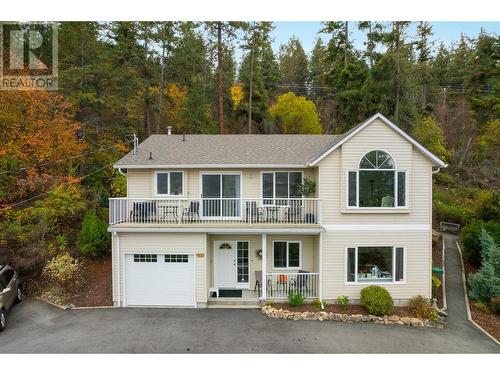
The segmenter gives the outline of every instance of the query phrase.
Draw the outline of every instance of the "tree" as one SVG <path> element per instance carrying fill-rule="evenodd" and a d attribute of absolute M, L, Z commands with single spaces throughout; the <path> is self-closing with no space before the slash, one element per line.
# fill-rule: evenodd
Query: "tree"
<path fill-rule="evenodd" d="M 426 108 L 428 103 L 430 78 L 430 66 L 432 42 L 428 40 L 432 35 L 432 28 L 428 22 L 422 22 L 424 21 L 418 23 L 417 28 L 417 35 L 418 39 L 416 43 L 416 48 L 418 56 L 417 59 L 417 68 L 419 79 L 419 83 L 421 87 L 421 95 L 420 104 L 422 109 L 426 112 L 430 112 L 430 108 Z"/>
<path fill-rule="evenodd" d="M 366 51 L 364 53 L 364 57 L 368 59 L 370 68 L 372 68 L 376 62 L 380 57 L 380 53 L 377 50 L 377 45 L 381 42 L 383 33 L 383 25 L 378 22 L 366 21 L 362 21 L 358 23 L 358 29 L 366 32 L 366 40 L 364 43 L 366 47 Z"/>
<path fill-rule="evenodd" d="M 292 91 L 279 96 L 274 104 L 269 109 L 269 115 L 271 119 L 277 123 L 280 129 L 283 134 L 322 134 L 322 129 L 317 111 L 313 102 L 304 97 L 296 96 Z"/>
<path fill-rule="evenodd" d="M 292 36 L 286 45 L 280 46 L 279 57 L 279 63 L 280 75 L 282 82 L 289 84 L 295 84 L 301 87 L 303 92 L 309 76 L 308 67 L 308 61 L 304 50 L 299 40 L 294 36 Z"/>
<path fill-rule="evenodd" d="M 442 160 L 447 161 L 451 156 L 451 152 L 446 148 L 445 143 L 444 135 L 442 130 L 439 126 L 437 122 L 431 117 L 425 117 L 418 123 L 413 134 L 417 141 Z"/>
<path fill-rule="evenodd" d="M 83 254 L 87 256 L 98 256 L 110 251 L 111 237 L 106 225 L 94 212 L 89 212 L 85 214 L 76 243 L 78 250 Z"/>

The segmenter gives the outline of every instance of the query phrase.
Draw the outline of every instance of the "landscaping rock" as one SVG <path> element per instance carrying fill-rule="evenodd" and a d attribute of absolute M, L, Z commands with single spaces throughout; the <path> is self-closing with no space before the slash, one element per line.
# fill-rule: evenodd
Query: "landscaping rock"
<path fill-rule="evenodd" d="M 410 318 L 411 327 L 412 326 L 424 326 L 424 322 L 423 324 L 422 320 L 415 318 Z"/>
<path fill-rule="evenodd" d="M 392 315 L 388 317 L 388 320 L 391 322 L 396 322 L 400 320 L 400 317 L 397 315 Z"/>
<path fill-rule="evenodd" d="M 411 321 L 409 317 L 402 317 L 400 320 L 406 325 L 410 326 L 411 325 Z"/>

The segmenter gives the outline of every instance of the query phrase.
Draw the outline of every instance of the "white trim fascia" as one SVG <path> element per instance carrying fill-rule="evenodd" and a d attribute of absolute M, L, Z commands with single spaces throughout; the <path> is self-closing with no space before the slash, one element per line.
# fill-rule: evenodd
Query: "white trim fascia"
<path fill-rule="evenodd" d="M 335 224 L 331 225 L 321 225 L 327 231 L 392 231 L 400 231 L 404 230 L 411 231 L 429 231 L 431 228 L 429 224 Z"/>
<path fill-rule="evenodd" d="M 324 231 L 323 227 L 309 228 L 231 228 L 197 227 L 185 227 L 187 228 L 179 227 L 108 227 L 108 232 L 117 233 L 182 233 L 180 232 L 189 233 L 227 234 L 243 234 L 247 233 L 268 234 L 318 234 Z"/>
<path fill-rule="evenodd" d="M 159 164 L 145 165 L 129 164 L 125 165 L 121 164 L 114 164 L 113 168 L 117 169 L 121 168 L 134 169 L 157 169 L 161 168 L 170 169 L 204 169 L 202 168 L 210 169 L 214 168 L 221 169 L 268 169 L 302 169 L 309 168 L 310 165 L 307 163 L 302 164 L 179 164 L 175 165 Z"/>
<path fill-rule="evenodd" d="M 447 167 L 447 164 L 433 154 L 409 135 L 401 129 L 380 113 L 377 113 L 360 124 L 357 129 L 334 145 L 331 148 L 315 159 L 314 159 L 307 164 L 310 166 L 314 166 L 333 151 L 339 147 L 354 136 L 377 118 L 381 120 L 412 144 L 422 153 L 434 162 L 438 166 L 443 168 Z"/>

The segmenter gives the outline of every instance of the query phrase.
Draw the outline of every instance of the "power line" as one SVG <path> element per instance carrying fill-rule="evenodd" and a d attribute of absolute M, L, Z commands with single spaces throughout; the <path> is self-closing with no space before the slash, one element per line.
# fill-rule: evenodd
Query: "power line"
<path fill-rule="evenodd" d="M 17 206 L 31 201 L 46 195 L 50 193 L 52 191 L 49 191 L 42 193 L 30 198 L 26 199 L 22 201 L 10 204 L 10 206 Z M 78 178 L 80 181 L 92 175 L 109 167 L 113 165 L 116 162 L 113 162 L 92 172 L 88 174 Z M 71 182 L 67 182 L 67 183 L 59 185 L 58 187 L 70 185 L 73 183 Z"/>

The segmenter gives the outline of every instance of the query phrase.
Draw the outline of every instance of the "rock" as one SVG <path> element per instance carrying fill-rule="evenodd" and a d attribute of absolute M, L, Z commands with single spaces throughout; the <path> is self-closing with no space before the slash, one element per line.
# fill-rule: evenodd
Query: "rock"
<path fill-rule="evenodd" d="M 398 325 L 404 325 L 404 323 L 400 320 L 393 322 Z"/>
<path fill-rule="evenodd" d="M 424 326 L 424 322 L 423 324 L 422 320 L 415 318 L 410 318 L 411 327 L 412 326 Z"/>
<path fill-rule="evenodd" d="M 403 317 L 399 320 L 402 321 L 405 325 L 409 325 L 407 326 L 411 325 L 411 321 L 409 317 Z"/>
<path fill-rule="evenodd" d="M 400 320 L 398 319 L 400 319 L 398 315 L 392 315 L 388 317 L 388 320 L 391 322 L 395 322 Z"/>

